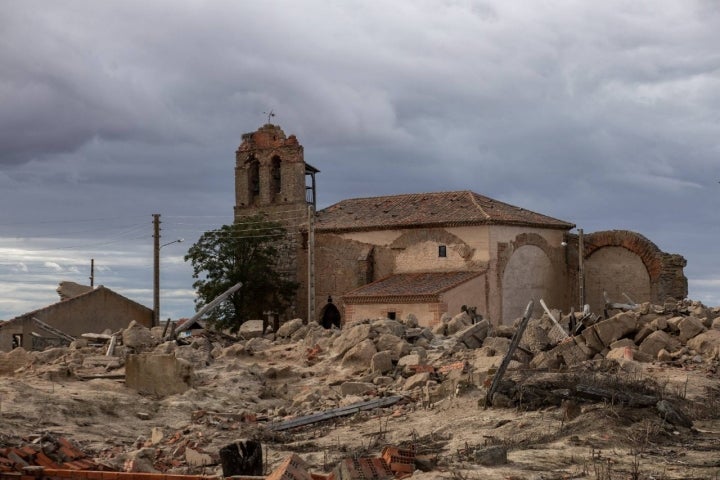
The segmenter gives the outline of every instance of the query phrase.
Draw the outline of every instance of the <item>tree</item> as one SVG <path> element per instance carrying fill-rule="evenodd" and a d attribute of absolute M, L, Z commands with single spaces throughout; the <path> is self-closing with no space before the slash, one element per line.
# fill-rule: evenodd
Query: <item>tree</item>
<path fill-rule="evenodd" d="M 204 233 L 190 249 L 185 257 L 185 261 L 191 261 L 193 268 L 193 278 L 199 279 L 192 284 L 197 293 L 196 308 L 200 308 L 237 283 L 242 282 L 242 287 L 208 315 L 208 322 L 218 329 L 227 329 L 236 333 L 245 320 L 262 318 L 264 312 L 270 310 L 280 313 L 290 304 L 299 285 L 283 277 L 277 270 L 278 248 L 287 237 L 287 231 L 279 224 L 267 220 L 263 214 L 243 218 L 240 222 Z"/>

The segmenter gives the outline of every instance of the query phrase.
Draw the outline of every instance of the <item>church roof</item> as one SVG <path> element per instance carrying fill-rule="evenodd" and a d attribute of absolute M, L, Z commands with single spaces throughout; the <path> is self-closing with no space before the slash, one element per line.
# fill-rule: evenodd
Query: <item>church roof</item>
<path fill-rule="evenodd" d="M 510 225 L 569 230 L 575 226 L 571 223 L 498 201 L 467 190 L 461 191 L 408 194 L 343 200 L 318 212 L 316 223 L 316 231 L 363 231 L 380 229 L 459 226 L 470 225 Z"/>
<path fill-rule="evenodd" d="M 347 304 L 384 303 L 395 301 L 428 301 L 444 292 L 452 289 L 463 283 L 484 273 L 483 271 L 456 271 L 451 272 L 404 273 L 395 274 L 358 288 L 343 295 L 343 301 Z"/>

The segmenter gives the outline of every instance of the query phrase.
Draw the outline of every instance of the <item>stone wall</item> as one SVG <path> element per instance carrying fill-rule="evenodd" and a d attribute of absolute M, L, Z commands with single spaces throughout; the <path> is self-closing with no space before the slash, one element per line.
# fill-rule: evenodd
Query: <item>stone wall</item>
<path fill-rule="evenodd" d="M 682 256 L 661 251 L 654 243 L 639 233 L 625 230 L 613 230 L 596 232 L 584 235 L 584 258 L 586 266 L 585 291 L 589 292 L 606 290 L 613 291 L 613 270 L 627 268 L 636 273 L 625 273 L 638 279 L 645 278 L 638 266 L 642 264 L 649 282 L 649 301 L 662 304 L 667 298 L 682 299 L 688 295 L 688 283 L 683 271 L 686 261 Z M 574 306 L 579 304 L 578 261 L 578 252 L 579 248 L 577 235 L 567 235 L 568 270 Z M 601 253 L 605 249 L 612 251 L 624 250 L 623 255 L 616 254 L 613 261 L 612 256 Z M 611 300 L 618 302 L 626 301 L 619 291 L 620 298 L 611 294 Z M 591 300 L 597 309 L 600 305 L 586 295 L 586 303 Z M 635 292 L 635 296 L 645 295 L 641 292 Z M 591 271 L 587 272 L 587 265 L 591 266 Z M 635 267 L 628 267 L 631 262 Z M 635 259 L 629 262 L 628 258 Z"/>

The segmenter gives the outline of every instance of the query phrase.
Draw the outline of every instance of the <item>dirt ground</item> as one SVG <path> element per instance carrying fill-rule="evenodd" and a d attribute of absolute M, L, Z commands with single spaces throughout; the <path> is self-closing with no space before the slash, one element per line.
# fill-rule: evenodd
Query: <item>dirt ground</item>
<path fill-rule="evenodd" d="M 384 386 L 366 369 L 342 362 L 333 353 L 334 334 L 317 333 L 303 338 L 271 342 L 251 340 L 242 345 L 213 344 L 206 361 L 196 362 L 194 386 L 185 392 L 161 398 L 137 393 L 125 385 L 122 367 L 111 371 L 115 378 L 82 379 L 78 369 L 67 374 L 71 349 L 59 352 L 54 360 L 44 363 L 36 361 L 8 376 L 0 376 L 0 447 L 28 444 L 47 434 L 69 438 L 97 462 L 121 470 L 127 459 L 150 447 L 150 460 L 156 470 L 180 473 L 222 474 L 217 455 L 220 448 L 237 440 L 254 439 L 262 441 L 267 474 L 291 453 L 297 453 L 317 473 L 330 471 L 340 459 L 362 455 L 377 456 L 384 445 L 412 447 L 425 461 L 427 472 L 417 470 L 412 478 L 483 479 L 720 479 L 720 371 L 716 358 L 671 363 L 597 360 L 555 371 L 532 370 L 516 361 L 505 376 L 515 384 L 557 392 L 577 384 L 612 385 L 621 391 L 636 391 L 668 399 L 693 422 L 691 428 L 671 424 L 653 406 L 633 407 L 613 401 L 539 399 L 484 409 L 488 375 L 503 357 L 478 350 L 426 346 L 428 365 L 465 361 L 467 369 L 434 376 L 432 396 L 426 396 L 424 388 L 404 389 L 406 379 L 396 370 Z M 371 410 L 286 431 L 273 431 L 270 427 L 282 420 L 390 395 L 400 395 L 404 399 L 390 407 Z M 485 467 L 477 462 L 476 451 L 494 445 L 507 447 L 507 462 Z M 361 395 L 343 394 L 343 384 L 349 381 L 374 382 L 378 387 Z M 102 355 L 104 346 L 80 348 L 86 356 Z M 199 467 L 188 451 L 205 456 Z M 321 350 L 309 361 L 308 351 L 316 344 Z"/>

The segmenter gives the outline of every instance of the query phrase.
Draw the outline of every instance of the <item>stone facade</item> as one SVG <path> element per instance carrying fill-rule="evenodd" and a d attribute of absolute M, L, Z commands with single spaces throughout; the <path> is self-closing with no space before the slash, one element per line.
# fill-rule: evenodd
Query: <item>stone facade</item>
<path fill-rule="evenodd" d="M 315 213 L 315 312 L 322 312 L 329 296 L 343 315 L 343 322 L 387 314 L 424 316 L 427 324 L 434 324 L 443 313 L 456 314 L 462 304 L 478 307 L 476 311 L 496 323 L 509 323 L 522 314 L 529 300 L 542 298 L 553 307 L 568 311 L 572 307 L 579 308 L 577 236 L 570 233 L 573 224 L 500 202 L 469 191 L 388 196 L 345 200 Z M 294 136 L 287 137 L 278 126 L 265 125 L 256 132 L 245 135 L 236 156 L 236 222 L 246 216 L 262 212 L 283 223 L 293 235 L 283 253 L 282 268 L 300 284 L 294 315 L 307 316 L 307 259 L 308 205 L 315 202 L 314 174 L 318 171 L 305 163 L 302 148 Z M 633 232 L 600 232 L 585 236 L 586 291 L 592 294 L 591 307 L 598 312 L 597 295 L 603 289 L 622 288 L 637 301 L 660 301 L 667 297 L 682 298 L 687 294 L 687 282 L 682 271 L 686 261 L 680 256 L 661 252 L 652 242 Z M 424 272 L 477 272 L 482 281 L 467 282 L 472 288 L 463 287 L 429 299 L 387 297 L 385 303 L 354 298 L 346 303 L 342 298 L 360 287 L 397 275 Z"/>

